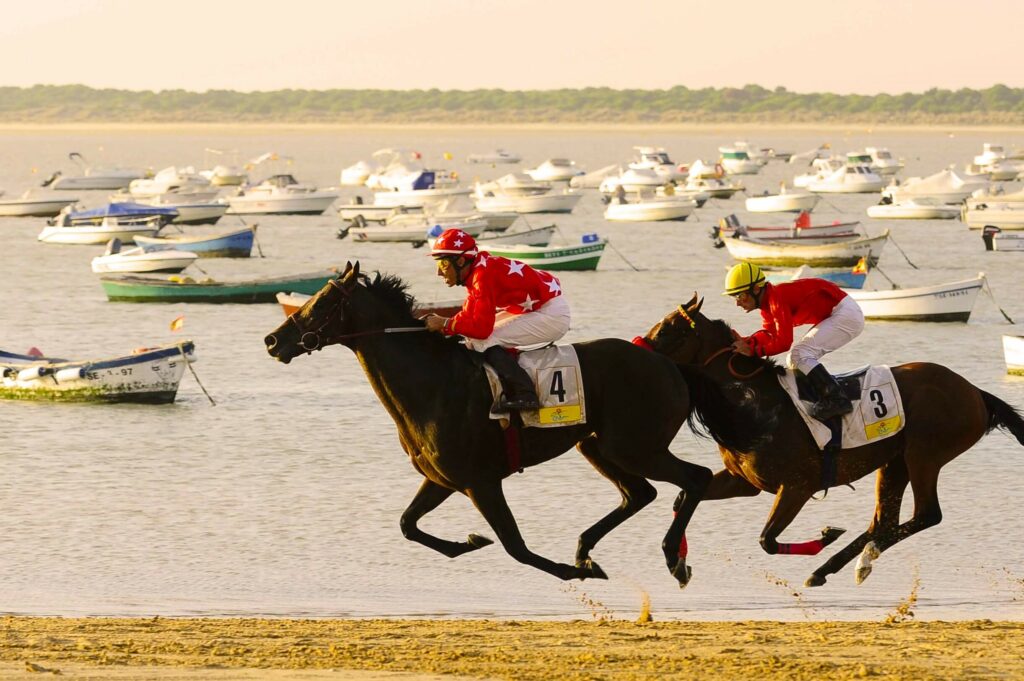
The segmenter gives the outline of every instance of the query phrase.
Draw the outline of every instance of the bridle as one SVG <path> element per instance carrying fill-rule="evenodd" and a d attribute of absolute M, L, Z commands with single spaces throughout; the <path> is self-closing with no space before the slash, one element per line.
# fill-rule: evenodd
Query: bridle
<path fill-rule="evenodd" d="M 712 353 L 702 362 L 702 366 L 706 367 L 710 365 L 713 361 L 729 352 L 727 367 L 729 372 L 732 377 L 738 380 L 747 380 L 752 378 L 762 372 L 767 365 L 767 362 L 763 362 L 755 369 L 748 373 L 741 373 L 734 368 L 733 362 L 740 353 L 735 352 L 731 346 L 725 346 Z M 687 324 L 691 328 L 693 337 L 699 340 L 701 336 L 695 321 L 688 312 L 683 305 L 679 305 L 677 309 L 678 314 Z M 651 340 L 657 341 L 657 337 Z"/>
<path fill-rule="evenodd" d="M 323 332 L 350 299 L 352 293 L 337 279 L 332 279 L 327 282 L 342 294 L 324 317 L 324 321 L 318 326 L 312 329 L 305 328 L 299 316 L 301 310 L 288 315 L 287 319 L 298 331 L 300 335 L 298 345 L 308 353 L 319 350 L 331 344 L 359 337 L 382 334 L 415 332 L 426 331 L 426 326 L 410 327 L 389 327 L 349 333 L 330 335 L 324 335 Z"/>

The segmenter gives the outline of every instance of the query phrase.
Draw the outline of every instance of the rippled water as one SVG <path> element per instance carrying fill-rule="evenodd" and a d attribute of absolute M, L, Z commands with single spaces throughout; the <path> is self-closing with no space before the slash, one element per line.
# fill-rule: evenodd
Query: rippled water
<path fill-rule="evenodd" d="M 634 617 L 647 592 L 656 618 L 879 618 L 916 592 L 916 614 L 922 618 L 1024 617 L 1024 452 L 1013 439 L 996 432 L 944 469 L 939 480 L 944 523 L 889 550 L 860 587 L 848 567 L 821 589 L 804 589 L 803 580 L 825 557 L 767 556 L 756 542 L 773 497 L 711 502 L 699 507 L 689 533 L 694 581 L 682 592 L 665 570 L 659 547 L 676 491 L 660 484 L 660 499 L 601 543 L 594 554 L 612 579 L 568 585 L 514 562 L 497 545 L 452 561 L 401 537 L 397 520 L 420 482 L 353 355 L 340 347 L 282 366 L 266 356 L 261 338 L 283 318 L 277 305 L 140 305 L 108 303 L 87 261 L 102 248 L 46 245 L 36 242 L 41 219 L 4 219 L 0 347 L 19 352 L 33 345 L 57 356 L 104 356 L 173 339 L 168 322 L 184 313 L 186 336 L 197 341 L 197 373 L 218 404 L 211 407 L 192 376 L 186 376 L 174 406 L 0 404 L 0 612 L 41 614 L 242 614 L 342 616 Z M 15 195 L 63 165 L 67 151 L 80 151 L 97 162 L 159 167 L 201 162 L 203 147 L 239 148 L 244 159 L 272 149 L 294 157 L 293 174 L 322 185 L 336 184 L 339 169 L 386 145 L 417 148 L 428 161 L 457 169 L 465 179 L 496 177 L 507 169 L 465 165 L 466 154 L 503 147 L 522 153 L 528 164 L 563 155 L 590 169 L 630 158 L 633 144 L 663 144 L 678 161 L 714 158 L 716 146 L 740 138 L 801 152 L 828 140 L 839 153 L 874 143 L 908 159 L 905 177 L 968 161 L 987 141 L 1024 145 L 1021 134 L 839 131 L 528 131 L 449 129 L 266 131 L 203 131 L 0 132 L 0 187 Z M 559 275 L 575 312 L 571 341 L 603 336 L 633 337 L 696 291 L 708 296 L 704 310 L 747 331 L 758 323 L 718 295 L 729 254 L 712 248 L 706 231 L 721 215 L 742 211 L 742 198 L 712 202 L 684 224 L 605 224 L 597 194 L 590 194 L 571 215 L 554 218 L 567 240 L 595 230 L 613 241 L 597 272 Z M 991 393 L 1024 407 L 1024 380 L 1006 376 L 999 335 L 1018 332 L 983 295 L 969 324 L 870 323 L 857 342 L 832 356 L 831 369 L 923 359 L 945 363 Z M 860 217 L 872 233 L 888 225 L 917 271 L 889 244 L 880 264 L 887 275 L 906 286 L 988 274 L 997 302 L 1012 318 L 1024 320 L 1020 253 L 984 253 L 979 235 L 955 220 L 886 224 L 865 218 L 872 196 L 828 197 L 815 218 Z M 358 258 L 364 268 L 399 273 L 424 300 L 449 296 L 425 252 L 400 245 L 363 245 L 336 239 L 336 216 L 260 218 L 263 259 L 201 262 L 212 276 L 297 272 Z M 578 533 L 618 503 L 618 495 L 574 452 L 506 481 L 506 493 L 530 548 L 553 559 L 571 561 Z M 809 504 L 783 537 L 789 541 L 811 540 L 826 523 L 861 532 L 873 514 L 873 478 Z M 425 530 L 454 539 L 489 530 L 467 500 L 455 496 L 421 523 Z M 672 447 L 680 456 L 716 469 L 721 465 L 713 446 L 683 430 Z M 795 166 L 773 163 L 759 176 L 743 179 L 754 192 L 772 188 L 798 171 Z M 868 284 L 886 285 L 877 272 Z"/>

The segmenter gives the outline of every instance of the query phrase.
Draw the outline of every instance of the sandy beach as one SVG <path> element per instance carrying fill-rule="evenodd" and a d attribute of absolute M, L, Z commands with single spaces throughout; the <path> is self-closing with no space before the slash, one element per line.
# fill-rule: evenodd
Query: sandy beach
<path fill-rule="evenodd" d="M 652 679 L 659 678 L 820 680 L 825 679 L 1024 679 L 1024 623 L 981 620 L 957 622 L 899 622 L 899 612 L 887 622 L 692 622 L 423 620 L 128 619 L 5 617 L 0 623 L 0 678 L 37 678 L 49 674 L 88 679 L 350 679 L 354 680 L 463 678 L 526 679 Z"/>

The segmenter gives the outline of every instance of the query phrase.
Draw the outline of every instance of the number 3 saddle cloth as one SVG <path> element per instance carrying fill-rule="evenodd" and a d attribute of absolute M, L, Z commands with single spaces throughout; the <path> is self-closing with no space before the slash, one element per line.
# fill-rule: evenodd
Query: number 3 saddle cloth
<path fill-rule="evenodd" d="M 520 351 L 518 358 L 520 365 L 533 379 L 541 406 L 540 410 L 523 410 L 520 414 L 524 427 L 540 427 L 545 428 L 586 424 L 586 413 L 583 386 L 579 363 L 574 346 L 568 345 L 547 346 L 534 350 Z M 502 391 L 501 383 L 493 369 L 485 363 L 484 367 L 491 389 L 493 398 L 496 403 Z M 505 415 L 491 413 L 491 419 L 509 418 Z"/>
<path fill-rule="evenodd" d="M 836 375 L 836 379 L 854 404 L 853 411 L 842 418 L 840 443 L 843 449 L 855 448 L 893 436 L 905 426 L 905 415 L 898 387 L 889 366 L 881 365 L 866 367 L 846 374 Z M 810 416 L 807 409 L 816 400 L 808 391 L 802 376 L 798 382 L 795 371 L 787 370 L 779 379 L 780 383 L 792 399 L 798 411 L 814 437 L 818 445 L 822 450 L 837 434 L 828 425 Z"/>

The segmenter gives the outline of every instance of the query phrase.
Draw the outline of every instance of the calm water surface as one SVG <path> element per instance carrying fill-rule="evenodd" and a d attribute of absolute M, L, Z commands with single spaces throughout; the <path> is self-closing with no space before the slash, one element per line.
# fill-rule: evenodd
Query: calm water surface
<path fill-rule="evenodd" d="M 804 589 L 802 582 L 826 557 L 767 556 L 756 542 L 774 497 L 711 502 L 699 507 L 689 533 L 694 579 L 684 592 L 665 571 L 659 547 L 676 490 L 662 485 L 660 499 L 601 543 L 594 555 L 611 577 L 610 581 L 566 584 L 514 562 L 497 545 L 452 561 L 401 537 L 397 520 L 421 481 L 401 451 L 393 425 L 374 396 L 353 354 L 339 346 L 284 366 L 268 358 L 261 339 L 283 318 L 277 305 L 140 305 L 108 303 L 88 261 L 103 248 L 47 245 L 36 242 L 42 219 L 2 220 L 0 347 L 18 352 L 34 346 L 56 356 L 104 356 L 189 336 L 197 344 L 197 373 L 219 405 L 211 406 L 188 374 L 173 406 L 0 404 L 0 612 L 24 614 L 271 615 L 278 616 L 635 617 L 646 592 L 656 617 L 711 619 L 881 618 L 915 592 L 918 618 L 1022 618 L 1024 608 L 1024 449 L 998 432 L 946 467 L 939 480 L 944 523 L 887 551 L 863 586 L 854 586 L 851 565 L 821 589 Z M 14 196 L 58 168 L 70 170 L 65 154 L 78 150 L 98 163 L 151 166 L 201 164 L 204 147 L 237 148 L 245 159 L 271 149 L 295 158 L 290 170 L 301 180 L 333 186 L 342 168 L 387 145 L 419 149 L 428 162 L 457 169 L 466 180 L 494 178 L 512 168 L 467 165 L 466 154 L 504 147 L 523 154 L 526 168 L 554 156 L 570 157 L 589 170 L 630 159 L 634 144 L 664 145 L 678 162 L 715 158 L 717 146 L 740 138 L 799 152 L 829 141 L 837 152 L 884 145 L 908 161 L 904 176 L 927 174 L 978 154 L 984 141 L 1024 145 L 1022 134 L 840 131 L 518 131 L 406 129 L 381 131 L 0 132 L 0 188 Z M 729 255 L 711 247 L 707 229 L 721 216 L 742 210 L 742 198 L 711 202 L 686 223 L 605 224 L 597 193 L 590 193 L 572 215 L 553 217 L 567 241 L 595 230 L 612 241 L 597 272 L 560 274 L 575 315 L 569 341 L 605 336 L 634 337 L 695 291 L 707 296 L 704 310 L 749 332 L 758 323 L 718 295 Z M 1014 319 L 1024 320 L 1020 253 L 984 253 L 979 235 L 955 220 L 889 224 L 865 218 L 874 196 L 828 197 L 815 212 L 816 219 L 860 218 L 871 233 L 889 227 L 916 270 L 889 244 L 880 264 L 887 275 L 907 287 L 988 274 L 997 303 Z M 993 301 L 982 295 L 968 324 L 870 323 L 857 342 L 832 356 L 831 369 L 923 359 L 947 364 L 984 389 L 1024 407 L 1024 380 L 1006 376 L 999 336 L 1021 331 L 1006 323 Z M 211 276 L 282 274 L 359 260 L 364 268 L 399 273 L 422 299 L 448 297 L 424 249 L 336 240 L 337 219 L 326 216 L 262 218 L 259 236 L 266 259 L 201 261 Z M 553 559 L 571 561 L 578 533 L 619 503 L 613 488 L 574 452 L 506 481 L 506 493 L 530 548 Z M 873 477 L 810 503 L 782 538 L 789 541 L 811 540 L 826 523 L 862 532 L 873 514 Z M 470 532 L 492 533 L 467 500 L 454 497 L 421 523 L 430 532 L 458 540 Z M 672 447 L 680 457 L 717 469 L 721 463 L 713 446 L 683 430 Z M 760 175 L 742 179 L 754 193 L 773 188 L 803 169 L 773 162 Z M 185 333 L 172 335 L 167 325 L 183 313 Z M 102 193 L 80 193 L 92 205 L 103 201 Z M 868 285 L 886 286 L 876 271 Z"/>

